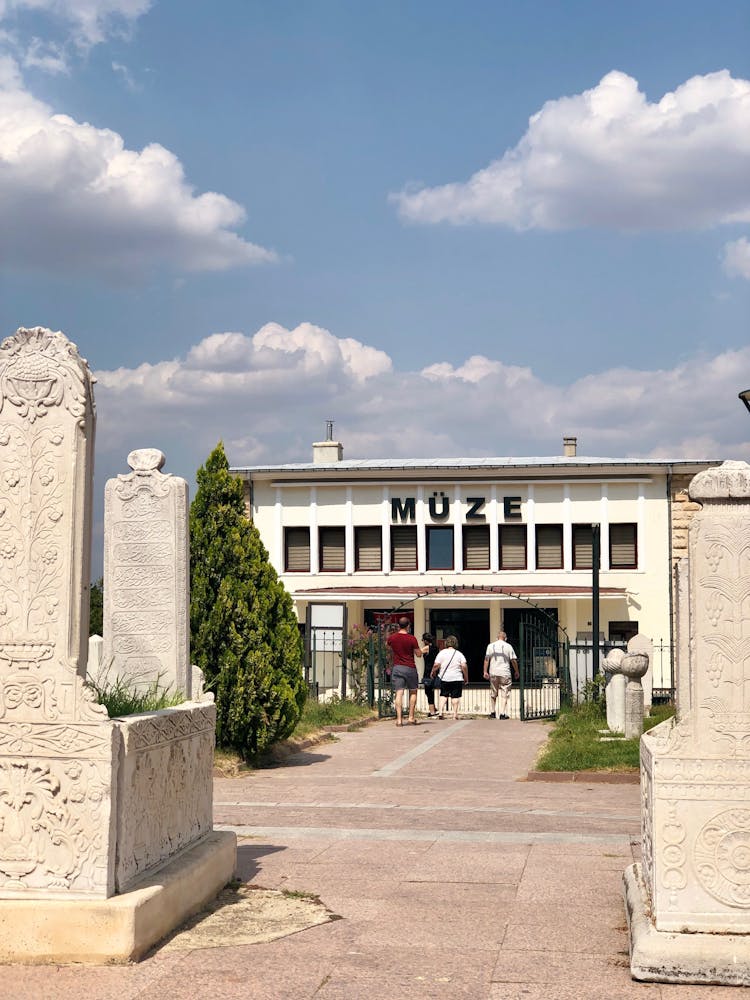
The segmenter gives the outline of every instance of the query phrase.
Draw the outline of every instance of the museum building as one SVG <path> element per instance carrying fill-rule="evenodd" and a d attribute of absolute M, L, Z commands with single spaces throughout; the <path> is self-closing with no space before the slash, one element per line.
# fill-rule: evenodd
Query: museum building
<path fill-rule="evenodd" d="M 469 663 L 470 681 L 481 681 L 484 649 L 502 626 L 513 643 L 522 615 L 536 614 L 555 619 L 571 643 L 592 641 L 592 566 L 596 525 L 600 558 L 598 580 L 600 637 L 605 641 L 624 643 L 637 632 L 649 636 L 663 653 L 654 662 L 653 687 L 668 688 L 672 684 L 673 608 L 673 565 L 686 551 L 687 526 L 695 508 L 685 490 L 694 474 L 721 461 L 579 457 L 576 438 L 564 438 L 562 457 L 346 460 L 329 423 L 328 440 L 314 444 L 312 463 L 235 467 L 230 471 L 244 482 L 247 507 L 283 583 L 292 596 L 301 625 L 309 638 L 315 628 L 366 626 L 374 628 L 405 613 L 412 619 L 415 633 L 456 634 Z"/>

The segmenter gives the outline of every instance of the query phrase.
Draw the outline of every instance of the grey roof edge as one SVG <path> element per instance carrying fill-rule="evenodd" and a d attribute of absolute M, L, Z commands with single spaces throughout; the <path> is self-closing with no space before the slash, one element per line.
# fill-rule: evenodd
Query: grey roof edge
<path fill-rule="evenodd" d="M 515 457 L 432 459 L 397 459 L 345 460 L 329 463 L 292 463 L 273 465 L 231 466 L 229 471 L 236 474 L 249 473 L 313 473 L 389 471 L 446 470 L 537 468 L 548 468 L 585 469 L 597 467 L 636 467 L 657 469 L 671 467 L 697 467 L 704 468 L 722 464 L 725 459 L 647 458 L 576 457 Z"/>

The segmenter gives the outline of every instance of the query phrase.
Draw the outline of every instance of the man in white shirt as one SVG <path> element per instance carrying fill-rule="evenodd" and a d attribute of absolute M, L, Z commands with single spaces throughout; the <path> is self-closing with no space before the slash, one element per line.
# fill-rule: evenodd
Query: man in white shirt
<path fill-rule="evenodd" d="M 508 701 L 513 680 L 511 669 L 516 680 L 520 677 L 517 658 L 514 648 L 506 641 L 506 633 L 500 629 L 497 641 L 488 645 L 484 661 L 484 678 L 490 680 L 490 693 L 492 709 L 488 718 L 508 719 Z M 496 715 L 498 692 L 501 696 L 500 705 L 500 714 Z"/>

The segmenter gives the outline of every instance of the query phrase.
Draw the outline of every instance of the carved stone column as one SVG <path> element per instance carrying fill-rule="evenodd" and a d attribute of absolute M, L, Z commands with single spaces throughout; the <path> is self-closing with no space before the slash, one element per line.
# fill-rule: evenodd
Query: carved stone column
<path fill-rule="evenodd" d="M 93 704 L 85 683 L 88 628 L 92 470 L 95 413 L 91 373 L 75 347 L 62 333 L 37 328 L 19 330 L 0 344 L 0 898 L 77 895 L 105 897 L 113 894 L 115 769 L 113 762 L 116 733 L 103 707 Z"/>
<path fill-rule="evenodd" d="M 118 679 L 143 688 L 156 684 L 163 689 L 181 693 L 186 700 L 190 699 L 192 678 L 189 657 L 189 578 L 188 487 L 185 479 L 160 472 L 166 458 L 160 450 L 151 448 L 132 451 L 127 458 L 132 473 L 108 480 L 105 490 L 104 588 L 104 671 L 108 671 L 112 681 Z"/>
<path fill-rule="evenodd" d="M 678 594 L 679 652 L 678 663 L 679 715 L 642 736 L 641 745 L 643 861 L 625 872 L 625 888 L 631 935 L 631 970 L 635 978 L 680 982 L 703 982 L 750 985 L 750 466 L 741 462 L 729 462 L 696 475 L 690 486 L 690 498 L 704 505 L 689 527 L 688 558 L 681 563 Z"/>

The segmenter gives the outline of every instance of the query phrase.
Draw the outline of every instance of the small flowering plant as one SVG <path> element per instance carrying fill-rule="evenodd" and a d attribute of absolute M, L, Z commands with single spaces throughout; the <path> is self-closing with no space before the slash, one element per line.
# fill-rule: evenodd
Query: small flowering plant
<path fill-rule="evenodd" d="M 372 645 L 372 630 L 365 626 L 354 624 L 350 629 L 347 639 L 347 647 L 348 677 L 351 700 L 364 704 L 368 699 L 368 671 Z"/>

